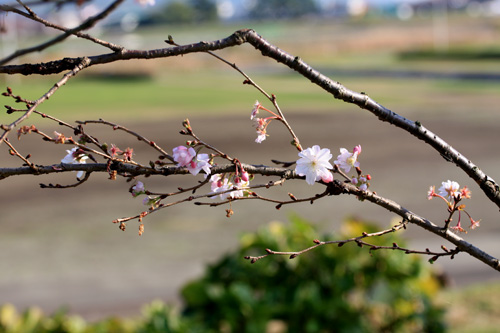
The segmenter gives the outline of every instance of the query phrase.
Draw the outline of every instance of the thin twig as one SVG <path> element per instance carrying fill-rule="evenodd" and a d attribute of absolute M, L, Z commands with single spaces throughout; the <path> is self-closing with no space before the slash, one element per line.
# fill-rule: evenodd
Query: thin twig
<path fill-rule="evenodd" d="M 87 34 L 82 33 L 79 31 L 89 29 L 95 25 L 99 21 L 105 18 L 119 6 L 124 0 L 116 0 L 99 14 L 89 18 L 77 27 L 69 29 L 57 25 L 45 20 L 37 15 L 26 5 L 20 2 L 28 12 L 28 14 L 21 11 L 13 7 L 4 5 L 0 5 L 0 11 L 10 11 L 27 18 L 43 24 L 48 27 L 63 31 L 64 33 L 44 43 L 31 47 L 15 51 L 14 53 L 0 60 L 0 66 L 5 64 L 18 57 L 34 52 L 39 52 L 51 46 L 61 42 L 70 36 L 74 35 L 80 38 L 86 39 L 117 52 L 121 51 L 124 47 L 98 39 Z"/>
<path fill-rule="evenodd" d="M 41 97 L 35 101 L 23 115 L 9 125 L 0 125 L 0 128 L 5 131 L 0 135 L 0 145 L 5 139 L 10 131 L 19 124 L 29 117 L 34 110 L 42 103 L 50 97 L 72 77 L 74 76 L 89 64 L 89 58 L 82 58 L 76 67 L 71 71 L 67 73 L 46 93 Z"/>

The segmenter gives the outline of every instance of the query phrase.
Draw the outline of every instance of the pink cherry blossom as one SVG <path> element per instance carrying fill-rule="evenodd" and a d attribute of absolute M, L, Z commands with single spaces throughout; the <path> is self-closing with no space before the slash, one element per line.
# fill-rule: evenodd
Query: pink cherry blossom
<path fill-rule="evenodd" d="M 113 144 L 112 144 L 110 149 L 108 151 L 111 156 L 111 157 L 115 157 L 118 154 L 123 152 L 117 147 Z"/>
<path fill-rule="evenodd" d="M 129 161 L 131 161 L 132 160 L 133 150 L 132 148 L 127 147 L 125 151 L 123 153 L 124 158 Z"/>
<path fill-rule="evenodd" d="M 191 162 L 196 155 L 196 152 L 192 147 L 188 148 L 184 146 L 179 146 L 173 149 L 173 157 L 176 162 L 177 162 L 179 166 L 187 166 L 191 164 Z"/>
<path fill-rule="evenodd" d="M 357 159 L 358 156 L 361 151 L 361 146 L 359 145 L 353 149 L 353 153 L 350 153 L 347 149 L 343 148 L 340 148 L 340 152 L 341 154 L 337 156 L 337 160 L 333 161 L 337 165 L 347 173 L 350 172 L 351 168 L 356 168 L 360 165 Z"/>
<path fill-rule="evenodd" d="M 205 174 L 209 176 L 210 172 L 211 164 L 209 163 L 210 159 L 209 155 L 207 154 L 199 154 L 186 166 L 189 171 L 191 174 L 196 176 L 201 170 L 204 170 Z"/>
<path fill-rule="evenodd" d="M 254 105 L 253 109 L 252 110 L 250 119 L 253 120 L 255 118 L 259 111 L 259 109 L 261 105 L 258 100 L 257 100 Z"/>
<path fill-rule="evenodd" d="M 219 196 L 221 200 L 225 200 L 229 198 L 235 198 L 242 197 L 248 194 L 249 181 L 245 181 L 241 178 L 237 176 L 233 176 L 233 182 L 229 181 L 228 177 L 223 177 L 219 174 L 215 174 L 210 178 L 211 186 L 211 190 L 216 194 L 210 198 L 215 198 Z"/>
<path fill-rule="evenodd" d="M 133 197 L 137 197 L 139 195 L 144 193 L 145 191 L 145 189 L 144 184 L 140 181 L 139 181 L 132 187 L 131 192 Z"/>

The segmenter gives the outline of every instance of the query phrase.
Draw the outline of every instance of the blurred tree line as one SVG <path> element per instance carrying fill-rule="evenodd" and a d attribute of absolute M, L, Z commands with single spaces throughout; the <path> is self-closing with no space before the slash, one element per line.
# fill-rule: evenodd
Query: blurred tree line
<path fill-rule="evenodd" d="M 152 14 L 152 23 L 185 24 L 212 22 L 218 21 L 217 5 L 215 0 L 187 0 L 189 1 L 174 0 Z M 318 9 L 314 0 L 256 0 L 248 11 L 245 16 L 253 20 L 280 19 L 285 19 L 289 18 L 294 19 L 309 15 L 318 13 Z"/>
<path fill-rule="evenodd" d="M 214 1 L 208 0 L 194 0 L 182 1 L 176 0 L 169 3 L 164 7 L 157 10 L 152 16 L 152 21 L 155 23 L 182 24 L 186 24 L 210 22 L 216 21 L 218 20 L 217 7 Z"/>

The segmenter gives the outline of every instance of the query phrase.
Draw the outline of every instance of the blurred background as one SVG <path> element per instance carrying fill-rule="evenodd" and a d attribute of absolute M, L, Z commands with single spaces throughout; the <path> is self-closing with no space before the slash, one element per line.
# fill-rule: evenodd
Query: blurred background
<path fill-rule="evenodd" d="M 252 28 L 272 43 L 354 91 L 362 91 L 381 104 L 407 118 L 417 120 L 443 138 L 495 180 L 500 179 L 499 163 L 500 79 L 500 1 L 458 0 L 433 1 L 359 0 L 282 0 L 220 0 L 156 1 L 155 6 L 144 6 L 129 0 L 89 32 L 96 37 L 133 49 L 163 49 L 169 34 L 179 45 L 223 38 L 242 28 Z M 35 305 L 50 313 L 63 306 L 89 319 L 138 314 L 141 305 L 158 298 L 169 303 L 179 302 L 178 288 L 202 274 L 204 266 L 237 247 L 238 235 L 277 220 L 286 223 L 292 213 L 311 219 L 322 232 L 338 232 L 344 219 L 351 216 L 376 222 L 383 228 L 395 223 L 394 216 L 377 206 L 348 197 L 327 198 L 311 204 L 289 205 L 277 211 L 272 204 L 250 201 L 233 203 L 234 216 L 227 218 L 223 208 L 200 207 L 186 204 L 169 208 L 145 218 L 145 233 L 139 238 L 135 222 L 123 232 L 110 221 L 142 212 L 142 198 L 133 198 L 128 191 L 131 184 L 120 178 L 113 182 L 103 174 L 93 174 L 88 182 L 74 189 L 41 189 L 38 183 L 74 183 L 74 173 L 54 176 L 17 176 L 2 180 L 0 195 L 0 304 L 11 303 L 21 310 Z M 249 116 L 256 98 L 269 107 L 263 96 L 249 86 L 237 72 L 206 54 L 191 54 L 180 57 L 145 61 L 128 61 L 90 68 L 79 74 L 38 109 L 67 122 L 100 118 L 122 124 L 154 141 L 169 151 L 187 140 L 178 134 L 183 119 L 189 118 L 198 137 L 249 164 L 270 164 L 271 158 L 289 162 L 298 158 L 285 129 L 276 122 L 268 126 L 269 139 L 257 145 Z M 425 198 L 429 187 L 450 179 L 472 189 L 472 199 L 466 202 L 468 212 L 482 223 L 480 228 L 462 235 L 493 256 L 500 257 L 498 209 L 463 172 L 406 132 L 379 120 L 368 112 L 336 100 L 289 69 L 261 55 L 248 44 L 216 53 L 235 63 L 268 93 L 273 93 L 305 148 L 316 144 L 330 149 L 335 157 L 340 149 L 362 145 L 361 168 L 372 176 L 371 189 L 438 224 L 447 217 L 445 203 Z M 59 33 L 11 13 L 0 14 L 2 59 L 17 50 L 51 39 Z M 451 290 L 498 281 L 497 272 L 464 253 L 451 260 L 443 257 L 433 267 L 447 275 Z M 69 28 L 104 9 L 110 1 L 81 1 L 77 4 L 32 6 L 40 16 Z M 103 54 L 110 51 L 83 39 L 71 38 L 48 49 L 16 59 L 10 64 L 47 61 L 68 57 Z M 16 149 L 38 164 L 57 164 L 71 147 L 46 143 L 30 134 L 15 142 Z M 95 124 L 86 130 L 103 142 L 134 150 L 134 159 L 143 163 L 157 159 L 157 154 L 132 137 Z M 22 77 L 3 75 L 0 83 L 27 99 L 36 100 L 63 75 Z M 403 234 L 412 248 L 437 250 L 447 243 L 411 225 Z M 282 188 L 263 191 L 266 196 L 284 199 L 289 191 L 302 198 L 322 190 L 319 185 L 304 188 L 303 182 L 293 181 Z M 141 179 L 151 191 L 166 191 L 196 183 L 191 177 Z M 54 130 L 73 135 L 56 123 L 32 115 L 25 125 L 33 124 L 51 136 Z M 20 166 L 3 145 L 2 166 Z M 0 123 L 10 123 L 15 117 L 2 113 Z M 15 106 L 12 100 L 2 97 L 2 103 Z"/>

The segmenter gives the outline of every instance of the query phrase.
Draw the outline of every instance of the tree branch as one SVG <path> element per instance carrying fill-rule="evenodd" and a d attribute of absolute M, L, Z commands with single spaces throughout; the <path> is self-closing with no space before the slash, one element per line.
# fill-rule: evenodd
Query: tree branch
<path fill-rule="evenodd" d="M 437 226 L 429 220 L 422 217 L 414 213 L 393 201 L 377 195 L 373 192 L 369 191 L 362 191 L 355 186 L 349 183 L 343 183 L 337 180 L 328 185 L 333 195 L 344 194 L 349 194 L 354 195 L 361 199 L 367 200 L 400 216 L 409 222 L 419 226 L 434 234 L 443 238 L 456 245 L 459 250 L 468 253 L 472 256 L 498 271 L 500 271 L 500 261 L 496 258 L 476 247 L 448 229 Z"/>
<path fill-rule="evenodd" d="M 25 13 L 11 6 L 5 5 L 0 5 L 0 11 L 13 12 L 24 17 L 43 24 L 48 27 L 63 31 L 64 33 L 44 43 L 27 48 L 18 50 L 12 54 L 0 60 L 0 66 L 5 64 L 18 57 L 34 52 L 39 52 L 51 46 L 61 42 L 70 36 L 74 35 L 80 38 L 87 39 L 95 43 L 109 48 L 114 51 L 120 51 L 123 47 L 97 39 L 87 34 L 82 33 L 79 31 L 90 29 L 99 21 L 105 18 L 119 6 L 124 0 L 116 0 L 99 14 L 89 18 L 77 27 L 71 29 L 62 27 L 47 21 L 38 16 L 25 5 L 24 6 L 29 13 Z"/>
<path fill-rule="evenodd" d="M 388 122 L 406 131 L 430 145 L 448 161 L 453 162 L 475 181 L 490 200 L 500 207 L 500 188 L 494 180 L 483 172 L 474 164 L 445 141 L 426 128 L 418 121 L 412 121 L 405 118 L 377 103 L 365 94 L 355 92 L 349 89 L 325 76 L 304 62 L 298 57 L 294 57 L 268 42 L 253 30 L 249 29 L 242 29 L 223 39 L 210 42 L 202 42 L 170 48 L 145 51 L 133 50 L 122 50 L 122 52 L 88 57 L 89 61 L 89 66 L 108 63 L 120 60 L 162 58 L 192 53 L 218 50 L 239 45 L 248 42 L 265 56 L 270 57 L 296 71 L 312 82 L 331 94 L 336 98 L 356 105 L 371 112 L 378 117 L 381 121 Z M 67 58 L 47 63 L 1 66 L 0 73 L 31 75 L 32 74 L 54 74 L 73 67 L 79 58 Z"/>

